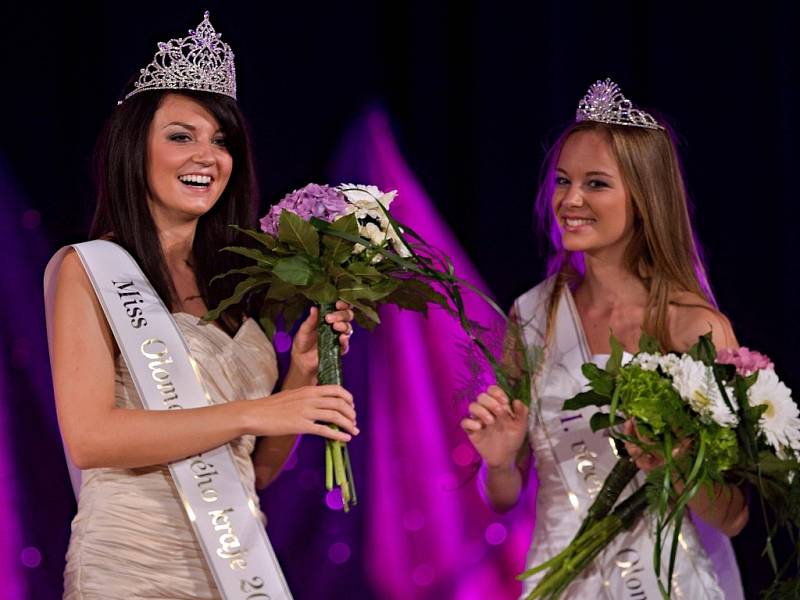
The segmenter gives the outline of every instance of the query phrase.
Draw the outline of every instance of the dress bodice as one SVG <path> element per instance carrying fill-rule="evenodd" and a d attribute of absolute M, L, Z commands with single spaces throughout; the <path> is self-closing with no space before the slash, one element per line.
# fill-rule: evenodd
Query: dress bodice
<path fill-rule="evenodd" d="M 68 562 L 65 572 L 65 598 L 190 598 L 217 599 L 218 594 L 166 464 L 133 469 L 97 468 L 83 471 L 77 514 L 72 523 L 73 532 L 67 556 Z M 246 320 L 233 337 L 218 327 L 186 313 L 175 313 L 174 318 L 196 364 L 210 403 L 219 404 L 234 400 L 251 400 L 270 394 L 277 379 L 277 363 L 273 347 L 253 319 Z M 258 507 L 251 456 L 256 438 L 247 434 L 230 442 L 236 465 L 248 494 Z M 115 404 L 119 408 L 140 409 L 142 404 L 122 356 L 117 358 L 115 378 Z"/>

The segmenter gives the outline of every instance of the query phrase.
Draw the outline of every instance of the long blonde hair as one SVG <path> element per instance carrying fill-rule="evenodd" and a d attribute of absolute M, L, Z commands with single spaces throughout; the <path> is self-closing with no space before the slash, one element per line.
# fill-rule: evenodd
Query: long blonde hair
<path fill-rule="evenodd" d="M 597 131 L 606 137 L 619 167 L 623 182 L 630 194 L 634 212 L 634 235 L 625 252 L 626 267 L 644 281 L 649 293 L 642 329 L 657 338 L 664 349 L 672 349 L 673 345 L 669 330 L 668 315 L 671 294 L 677 291 L 691 292 L 706 301 L 713 309 L 717 306 L 708 281 L 700 247 L 692 228 L 688 197 L 673 137 L 669 131 L 584 121 L 573 123 L 564 131 L 549 151 L 543 167 L 536 207 L 539 223 L 550 238 L 553 251 L 548 261 L 548 275 L 556 278 L 549 304 L 548 331 L 555 316 L 559 299 L 565 285 L 576 286 L 583 274 L 583 254 L 567 251 L 561 243 L 561 235 L 552 206 L 558 158 L 567 139 L 577 132 Z"/>

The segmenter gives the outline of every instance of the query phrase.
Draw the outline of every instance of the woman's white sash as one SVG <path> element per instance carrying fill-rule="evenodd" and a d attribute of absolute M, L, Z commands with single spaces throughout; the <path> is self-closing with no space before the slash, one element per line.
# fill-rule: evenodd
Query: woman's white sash
<path fill-rule="evenodd" d="M 174 320 L 132 257 L 120 246 L 108 241 L 95 240 L 73 245 L 91 281 L 143 404 L 148 410 L 176 410 L 208 406 L 210 399 L 204 388 L 195 363 Z M 227 600 L 291 600 L 291 594 L 260 519 L 257 505 L 248 495 L 236 467 L 230 447 L 226 445 L 168 465 L 185 510 L 221 595 Z M 49 263 L 45 273 L 48 330 L 52 332 L 52 301 L 57 273 L 67 248 L 59 251 Z"/>
<path fill-rule="evenodd" d="M 548 500 L 552 502 L 569 502 L 581 521 L 616 461 L 616 457 L 607 434 L 593 433 L 589 425 L 591 416 L 599 409 L 593 406 L 577 411 L 561 410 L 562 402 L 583 390 L 586 383 L 580 367 L 592 357 L 569 289 L 562 291 L 549 340 L 546 333 L 548 306 L 552 283 L 551 279 L 518 299 L 516 309 L 521 318 L 526 347 L 543 349 L 547 340 L 544 365 L 534 386 L 531 415 L 537 420 L 533 427 L 541 427 L 555 458 L 559 476 L 568 497 Z M 639 520 L 630 530 L 623 532 L 599 555 L 594 564 L 602 579 L 603 591 L 608 598 L 617 599 L 655 600 L 661 597 L 653 566 L 654 543 L 650 519 L 646 517 Z M 682 541 L 673 579 L 673 597 L 699 599 L 722 598 L 711 568 L 707 560 L 689 551 L 689 545 Z M 555 418 L 544 419 L 542 406 L 557 406 L 559 410 Z M 623 499 L 643 482 L 638 478 L 622 494 Z M 662 557 L 662 577 L 667 571 L 666 557 Z"/>

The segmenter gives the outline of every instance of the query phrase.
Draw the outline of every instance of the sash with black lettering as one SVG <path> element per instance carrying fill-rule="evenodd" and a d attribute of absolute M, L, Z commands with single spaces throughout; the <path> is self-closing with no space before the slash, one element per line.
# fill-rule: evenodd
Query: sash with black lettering
<path fill-rule="evenodd" d="M 111 242 L 97 240 L 73 245 L 91 281 L 143 404 L 148 410 L 176 410 L 207 406 L 210 402 L 193 359 L 173 318 L 131 256 L 119 246 Z M 168 465 L 177 490 L 222 597 L 226 600 L 291 600 L 291 594 L 260 519 L 257 506 L 247 493 L 235 464 L 230 447 L 226 445 Z M 50 262 L 45 273 L 45 292 L 47 299 L 48 330 L 52 331 L 52 300 L 55 290 L 55 280 L 67 247 L 59 251 Z M 214 476 L 202 478 L 203 486 L 198 485 L 198 474 Z"/>

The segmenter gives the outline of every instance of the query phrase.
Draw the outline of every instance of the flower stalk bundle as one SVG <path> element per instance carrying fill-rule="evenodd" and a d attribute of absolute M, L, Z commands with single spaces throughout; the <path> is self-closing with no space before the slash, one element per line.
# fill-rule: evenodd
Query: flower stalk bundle
<path fill-rule="evenodd" d="M 318 344 L 319 364 L 317 378 L 319 384 L 343 384 L 338 335 L 325 321 L 325 315 L 334 310 L 339 299 L 353 306 L 356 323 L 371 331 L 379 323 L 378 306 L 388 304 L 426 314 L 430 305 L 436 305 L 452 314 L 489 363 L 500 385 L 511 397 L 530 398 L 530 376 L 523 370 L 510 376 L 478 335 L 479 326 L 467 317 L 462 291 L 469 290 L 483 299 L 510 325 L 509 319 L 493 301 L 469 283 L 457 277 L 450 259 L 428 244 L 410 228 L 397 222 L 388 209 L 396 196 L 396 191 L 385 193 L 374 186 L 345 184 L 337 187 L 310 184 L 287 195 L 260 220 L 261 231 L 236 228 L 256 244 L 224 248 L 245 258 L 253 264 L 227 272 L 219 277 L 236 276 L 242 278 L 231 295 L 205 316 L 213 321 L 234 305 L 256 306 L 261 327 L 271 340 L 276 330 L 276 321 L 280 316 L 289 330 L 310 306 L 319 306 Z M 326 439 L 326 489 L 341 488 L 344 511 L 357 502 L 347 444 Z"/>
<path fill-rule="evenodd" d="M 619 457 L 570 544 L 557 556 L 519 575 L 520 580 L 544 571 L 544 575 L 527 598 L 558 598 L 575 578 L 600 554 L 623 529 L 629 528 L 649 510 L 655 521 L 653 566 L 662 597 L 669 598 L 681 527 L 691 499 L 698 493 L 713 493 L 714 486 L 750 484 L 759 496 L 768 533 L 765 550 L 775 571 L 775 582 L 765 594 L 767 598 L 791 597 L 800 590 L 800 578 L 783 579 L 798 551 L 785 566 L 779 567 L 770 542 L 778 526 L 787 528 L 795 541 L 800 528 L 800 462 L 800 413 L 788 389 L 778 378 L 769 359 L 745 348 L 717 352 L 708 333 L 685 354 L 663 353 L 653 337 L 642 335 L 639 352 L 624 365 L 622 346 L 612 337 L 612 353 L 604 369 L 590 362 L 581 367 L 590 388 L 563 403 L 566 410 L 578 410 L 588 406 L 603 408 L 591 417 L 591 430 L 608 429 Z M 639 471 L 625 450 L 624 441 L 636 444 L 645 452 L 663 458 L 663 464 L 649 473 L 644 484 L 618 504 L 619 497 Z M 625 435 L 619 426 L 626 420 L 633 421 L 638 436 Z M 769 522 L 766 505 L 774 509 L 774 522 Z M 667 572 L 662 574 L 662 554 L 666 558 Z"/>

